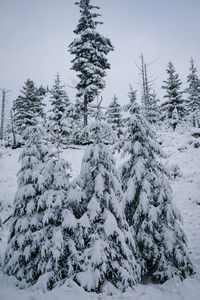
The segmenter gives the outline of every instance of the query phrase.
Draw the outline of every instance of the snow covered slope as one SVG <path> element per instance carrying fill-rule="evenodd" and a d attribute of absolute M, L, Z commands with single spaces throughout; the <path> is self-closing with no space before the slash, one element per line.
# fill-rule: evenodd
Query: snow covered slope
<path fill-rule="evenodd" d="M 44 294 L 42 290 L 42 283 L 38 283 L 36 287 L 26 290 L 20 290 L 15 287 L 13 278 L 9 278 L 0 273 L 0 300 L 42 300 L 46 299 L 51 300 L 92 300 L 117 300 L 121 299 L 128 300 L 162 300 L 196 300 L 200 299 L 200 148 L 195 148 L 187 142 L 191 139 L 188 133 L 161 132 L 162 144 L 164 150 L 167 155 L 166 164 L 174 177 L 172 184 L 174 200 L 182 215 L 183 221 L 183 227 L 186 233 L 188 240 L 188 244 L 191 255 L 197 274 L 191 278 L 188 278 L 182 282 L 176 279 L 165 282 L 163 285 L 154 284 L 138 285 L 133 292 L 122 294 L 118 292 L 112 296 L 104 295 L 97 295 L 93 293 L 86 293 L 70 282 L 66 282 L 62 287 L 56 288 L 52 291 Z M 18 161 L 19 149 L 15 150 L 5 149 L 3 155 L 0 159 L 0 200 L 3 206 L 3 212 L 1 216 L 2 221 L 6 220 L 12 211 L 12 204 L 17 186 L 16 175 L 19 168 Z M 64 151 L 63 157 L 72 163 L 74 177 L 79 173 L 84 149 L 69 149 Z M 0 242 L 0 249 L 2 256 L 5 249 L 9 225 L 9 221 L 4 224 L 1 232 L 2 242 Z M 120 160 L 118 154 L 116 159 Z"/>

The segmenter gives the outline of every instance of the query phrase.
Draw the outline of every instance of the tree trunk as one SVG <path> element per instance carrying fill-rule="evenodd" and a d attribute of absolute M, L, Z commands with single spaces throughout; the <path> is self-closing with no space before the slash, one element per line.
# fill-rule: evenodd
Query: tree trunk
<path fill-rule="evenodd" d="M 5 93 L 6 93 L 4 89 L 2 91 L 2 105 L 1 116 L 1 120 L 0 135 L 0 140 L 3 140 L 4 134 L 4 127 L 5 111 Z"/>
<path fill-rule="evenodd" d="M 15 130 L 14 122 L 13 117 L 12 110 L 10 111 L 11 119 L 11 124 L 13 139 L 13 147 L 16 148 L 17 144 Z"/>

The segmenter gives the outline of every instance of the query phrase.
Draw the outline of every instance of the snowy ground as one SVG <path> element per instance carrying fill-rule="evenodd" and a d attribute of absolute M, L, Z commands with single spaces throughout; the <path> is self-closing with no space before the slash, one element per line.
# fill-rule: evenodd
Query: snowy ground
<path fill-rule="evenodd" d="M 189 249 L 197 274 L 191 278 L 186 279 L 182 282 L 176 279 L 166 282 L 162 285 L 156 285 L 150 284 L 137 286 L 134 292 L 130 292 L 125 294 L 118 294 L 111 296 L 101 295 L 97 295 L 93 293 L 87 293 L 83 291 L 77 286 L 73 286 L 69 283 L 44 294 L 40 289 L 36 289 L 20 290 L 15 287 L 13 278 L 9 278 L 5 276 L 0 271 L 0 300 L 42 300 L 46 299 L 51 300 L 109 300 L 107 299 L 118 300 L 120 299 L 129 300 L 200 300 L 200 148 L 195 148 L 188 144 L 190 137 L 188 132 L 184 134 L 178 133 L 161 132 L 161 137 L 163 140 L 163 148 L 168 157 L 165 162 L 167 167 L 176 166 L 180 168 L 181 177 L 177 177 L 173 180 L 172 185 L 174 196 L 174 201 L 182 214 L 183 222 L 183 227 L 187 236 Z M 12 204 L 15 192 L 17 187 L 16 176 L 19 166 L 18 162 L 19 150 L 9 150 L 4 150 L 3 158 L 0 158 L 0 201 L 3 205 L 4 211 L 2 215 L 2 222 L 10 215 L 12 209 Z M 85 151 L 82 149 L 70 149 L 63 152 L 63 157 L 72 163 L 73 171 L 73 176 L 79 173 L 80 169 L 82 156 Z M 9 220 L 3 227 L 1 234 L 2 241 L 0 244 L 0 251 L 2 257 L 6 246 L 6 242 L 10 224 Z"/>

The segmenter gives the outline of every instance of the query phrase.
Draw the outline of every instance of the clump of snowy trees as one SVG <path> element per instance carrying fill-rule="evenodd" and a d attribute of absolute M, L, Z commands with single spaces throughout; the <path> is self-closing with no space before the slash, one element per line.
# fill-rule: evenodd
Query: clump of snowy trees
<path fill-rule="evenodd" d="M 125 107 L 126 116 L 123 120 L 123 111 L 115 95 L 107 110 L 103 122 L 99 103 L 88 126 L 88 106 L 105 86 L 105 70 L 110 68 L 106 56 L 113 48 L 111 42 L 96 31 L 96 26 L 101 23 L 95 19 L 100 15 L 92 11 L 99 8 L 92 5 L 90 0 L 80 0 L 77 4 L 80 9 L 81 18 L 75 32 L 77 38 L 69 45 L 69 50 L 74 56 L 72 69 L 78 72 L 77 95 L 76 102 L 72 105 L 58 74 L 51 89 L 37 88 L 32 80 L 28 79 L 25 83 L 20 96 L 14 101 L 12 119 L 12 129 L 22 136 L 24 145 L 20 155 L 21 167 L 18 174 L 18 187 L 14 201 L 14 209 L 4 264 L 4 272 L 17 278 L 20 286 L 24 287 L 42 283 L 48 290 L 70 279 L 87 291 L 113 293 L 117 290 L 124 291 L 131 289 L 139 282 L 147 278 L 151 281 L 161 283 L 176 276 L 182 279 L 194 273 L 193 267 L 188 254 L 186 237 L 180 225 L 181 217 L 173 202 L 171 188 L 169 184 L 167 172 L 161 161 L 165 156 L 156 140 L 152 125 L 164 120 L 175 130 L 177 126 L 188 114 L 193 126 L 199 126 L 200 107 L 199 102 L 199 80 L 192 58 L 188 78 L 188 101 L 184 100 L 180 90 L 181 82 L 173 64 L 169 63 L 167 71 L 168 77 L 163 88 L 166 92 L 166 101 L 159 107 L 156 95 L 152 89 L 148 78 L 146 64 L 142 58 L 143 95 L 141 107 L 137 102 L 136 92 L 130 85 L 129 102 Z M 73 143 L 81 143 L 84 135 L 88 137 L 91 144 L 87 147 L 82 162 L 81 171 L 78 177 L 72 180 L 70 163 L 62 158 L 62 149 Z M 124 162 L 118 171 L 116 163 L 110 144 L 115 144 L 116 138 L 120 140 L 119 146 Z M 49 97 L 50 109 L 45 113 L 44 96 Z"/>
<path fill-rule="evenodd" d="M 154 138 L 154 134 L 144 117 L 133 95 L 130 99 L 129 114 L 123 136 L 122 155 L 128 159 L 123 164 L 120 170 L 121 177 L 117 171 L 115 159 L 104 137 L 110 135 L 110 139 L 115 139 L 115 134 L 108 124 L 101 121 L 98 107 L 95 115 L 95 119 L 86 129 L 93 142 L 86 150 L 83 158 L 81 172 L 77 179 L 70 181 L 71 168 L 68 162 L 60 158 L 60 152 L 52 152 L 45 138 L 44 130 L 39 125 L 31 127 L 24 131 L 25 145 L 20 156 L 21 168 L 18 174 L 18 189 L 15 197 L 13 217 L 5 259 L 4 271 L 10 275 L 15 275 L 20 282 L 21 287 L 42 282 L 49 290 L 66 280 L 71 279 L 87 291 L 106 292 L 111 294 L 118 289 L 124 292 L 146 277 L 153 281 L 162 282 L 175 276 L 182 278 L 193 273 L 193 267 L 188 254 L 186 237 L 178 222 L 181 218 L 179 213 L 173 204 L 171 191 L 166 172 L 158 157 L 164 155 Z"/>

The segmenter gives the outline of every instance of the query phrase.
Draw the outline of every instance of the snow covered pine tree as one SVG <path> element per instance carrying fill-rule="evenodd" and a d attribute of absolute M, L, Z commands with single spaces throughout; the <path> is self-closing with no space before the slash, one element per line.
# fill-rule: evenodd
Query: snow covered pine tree
<path fill-rule="evenodd" d="M 26 144 L 20 155 L 21 168 L 18 174 L 18 189 L 15 197 L 13 218 L 5 259 L 5 264 L 4 269 L 7 274 L 16 276 L 22 287 L 35 284 L 37 280 L 47 288 L 52 288 L 57 280 L 62 279 L 66 276 L 64 265 L 64 250 L 61 225 L 62 215 L 69 183 L 69 169 L 69 164 L 61 159 L 56 158 L 54 154 L 49 154 L 48 147 L 43 144 L 42 138 L 44 133 L 41 127 L 37 126 L 33 126 L 24 131 Z M 42 275 L 42 281 L 38 278 Z"/>
<path fill-rule="evenodd" d="M 68 263 L 69 257 L 69 252 L 64 252 L 67 246 L 65 242 L 70 243 L 64 240 L 63 230 L 62 226 L 63 214 L 68 205 L 67 198 L 69 187 L 69 179 L 71 171 L 71 165 L 65 160 L 57 157 L 58 153 L 53 152 L 45 156 L 44 163 L 40 173 L 39 186 L 41 195 L 38 199 L 37 204 L 37 210 L 41 215 L 42 226 L 38 235 L 40 242 L 40 250 L 38 254 L 39 258 L 38 266 L 38 270 L 42 276 L 39 280 L 45 286 L 49 289 L 51 289 L 63 279 L 67 278 L 69 271 Z"/>
<path fill-rule="evenodd" d="M 36 119 L 35 116 L 42 117 L 44 116 L 43 108 L 45 103 L 41 103 L 45 93 L 43 87 L 37 88 L 32 80 L 28 79 L 25 83 L 21 91 L 21 95 L 17 97 L 17 98 L 13 103 L 13 112 L 14 112 L 13 116 L 16 128 L 18 134 L 23 134 L 23 131 L 29 126 L 37 125 L 35 123 Z"/>
<path fill-rule="evenodd" d="M 161 87 L 166 90 L 166 95 L 163 97 L 168 99 L 161 105 L 161 112 L 163 116 L 163 117 L 170 126 L 172 125 L 173 127 L 174 123 L 174 122 L 172 118 L 172 113 L 176 107 L 178 114 L 178 120 L 180 121 L 185 115 L 186 111 L 186 107 L 185 102 L 182 97 L 183 92 L 179 90 L 182 84 L 182 83 L 178 75 L 172 62 L 170 61 L 168 65 L 167 73 L 169 78 L 165 81 L 163 82 L 166 84 Z"/>
<path fill-rule="evenodd" d="M 57 74 L 53 87 L 50 91 L 51 97 L 51 109 L 50 109 L 47 121 L 47 130 L 50 136 L 51 141 L 56 147 L 59 154 L 60 148 L 64 145 L 70 144 L 73 127 L 73 108 L 69 100 L 66 92 L 63 85 L 61 85 L 59 74 Z"/>
<path fill-rule="evenodd" d="M 136 258 L 141 267 L 143 278 L 148 278 L 153 281 L 162 282 L 175 276 L 179 276 L 180 278 L 184 278 L 189 274 L 193 274 L 193 267 L 190 261 L 187 248 L 185 235 L 178 222 L 181 218 L 179 213 L 175 207 L 172 200 L 172 192 L 168 182 L 167 175 L 162 163 L 158 160 L 158 156 L 163 157 L 164 155 L 160 147 L 155 140 L 154 135 L 149 125 L 141 113 L 140 108 L 135 101 L 129 110 L 130 114 L 127 126 L 124 133 L 124 144 L 122 148 L 123 158 L 128 154 L 129 159 L 123 163 L 120 169 L 123 189 L 125 194 L 124 196 L 125 214 L 129 225 L 133 231 L 136 244 Z"/>
<path fill-rule="evenodd" d="M 200 127 L 200 81 L 197 74 L 197 70 L 194 64 L 194 62 L 193 58 L 191 58 L 190 63 L 190 73 L 187 78 L 187 82 L 189 86 L 186 90 L 189 96 L 189 98 L 187 104 L 190 120 L 191 121 L 193 126 L 196 127 Z"/>
<path fill-rule="evenodd" d="M 118 103 L 118 99 L 115 94 L 111 102 L 108 107 L 108 109 L 106 112 L 106 119 L 108 123 L 112 128 L 116 134 L 118 138 L 120 138 L 122 134 L 122 115 L 121 111 L 122 111 L 120 104 Z"/>
<path fill-rule="evenodd" d="M 104 143 L 103 138 L 104 134 L 114 134 L 108 125 L 99 120 L 99 112 L 97 112 L 96 119 L 88 128 L 94 142 L 87 149 L 83 158 L 81 172 L 77 182 L 80 194 L 78 205 L 79 210 L 77 214 L 79 230 L 78 248 L 81 253 L 79 260 L 79 271 L 75 275 L 76 282 L 87 291 L 106 292 L 111 294 L 117 289 L 124 291 L 129 287 L 133 287 L 140 279 L 140 269 L 135 261 L 134 254 L 134 242 L 128 225 L 125 219 L 123 209 L 121 183 L 116 169 L 115 160 L 109 149 Z"/>
<path fill-rule="evenodd" d="M 106 69 L 110 69 L 110 65 L 107 60 L 106 56 L 109 52 L 113 50 L 113 47 L 110 40 L 102 35 L 96 31 L 97 24 L 102 24 L 102 22 L 96 20 L 101 15 L 97 13 L 93 12 L 92 13 L 93 9 L 99 9 L 99 7 L 91 5 L 91 0 L 79 0 L 81 1 L 74 3 L 80 7 L 80 13 L 81 17 L 77 26 L 74 32 L 77 36 L 74 40 L 69 46 L 69 52 L 76 57 L 72 61 L 72 69 L 78 73 L 79 81 L 76 86 L 78 93 L 77 97 L 84 97 L 84 102 L 82 106 L 83 110 L 82 113 L 84 117 L 84 126 L 86 126 L 88 121 L 88 103 L 92 102 L 99 92 L 101 90 L 105 87 L 105 82 L 103 79 L 106 75 Z"/>
<path fill-rule="evenodd" d="M 38 234 L 42 226 L 42 216 L 37 210 L 37 202 L 40 195 L 40 189 L 38 183 L 39 171 L 42 163 L 48 151 L 47 147 L 43 146 L 41 142 L 41 136 L 43 136 L 43 132 L 41 128 L 37 126 L 29 126 L 24 132 L 26 143 L 20 154 L 21 168 L 18 174 L 18 188 L 15 196 L 14 205 L 14 210 L 12 222 L 5 259 L 5 265 L 4 269 L 7 274 L 17 276 L 15 277 L 25 283 L 33 284 L 38 278 L 40 274 L 38 267 L 39 262 L 38 255 L 40 247 L 40 239 L 38 242 Z"/>

